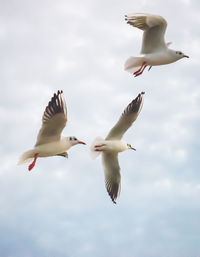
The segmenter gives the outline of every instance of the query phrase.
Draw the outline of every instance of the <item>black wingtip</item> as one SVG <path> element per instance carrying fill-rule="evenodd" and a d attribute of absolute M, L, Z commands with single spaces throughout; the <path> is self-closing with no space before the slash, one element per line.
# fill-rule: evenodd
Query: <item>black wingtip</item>
<path fill-rule="evenodd" d="M 118 203 L 114 200 L 111 201 L 115 204 L 116 204 Z"/>
<path fill-rule="evenodd" d="M 63 93 L 63 90 L 58 90 L 57 92 L 57 96 L 58 95 Z"/>
<path fill-rule="evenodd" d="M 109 194 L 109 195 L 111 199 L 114 204 L 117 204 L 116 199 L 117 198 L 115 198 Z"/>
<path fill-rule="evenodd" d="M 141 94 L 145 94 L 144 90 L 143 92 L 142 90 Z"/>

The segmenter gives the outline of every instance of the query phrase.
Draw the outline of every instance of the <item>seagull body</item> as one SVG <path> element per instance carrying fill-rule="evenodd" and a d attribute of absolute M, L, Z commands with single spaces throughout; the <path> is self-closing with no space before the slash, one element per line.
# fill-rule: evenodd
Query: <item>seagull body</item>
<path fill-rule="evenodd" d="M 34 148 L 22 154 L 19 160 L 18 165 L 34 159 L 32 163 L 30 164 L 28 169 L 31 170 L 35 165 L 37 158 L 40 157 L 59 156 L 68 157 L 67 150 L 71 147 L 77 144 L 85 144 L 84 142 L 80 141 L 75 137 L 61 137 L 62 130 L 63 130 L 67 122 L 67 110 L 65 100 L 63 96 L 63 91 L 58 91 L 52 98 L 45 110 L 43 115 L 42 122 L 42 126 L 39 132 L 36 143 Z"/>
<path fill-rule="evenodd" d="M 136 27 L 144 31 L 143 36 L 142 46 L 141 53 L 145 56 L 139 57 L 130 57 L 125 63 L 125 70 L 135 75 L 135 77 L 141 75 L 146 67 L 150 66 L 149 70 L 153 66 L 169 64 L 175 62 L 180 59 L 185 58 L 183 57 L 189 58 L 188 56 L 179 51 L 173 50 L 167 47 L 172 43 L 165 43 L 164 37 L 167 25 L 166 20 L 162 17 L 157 15 L 137 13 L 125 16 L 127 23 L 134 27 Z"/>
<path fill-rule="evenodd" d="M 121 140 L 103 140 L 103 139 L 97 143 L 99 144 L 95 146 L 96 148 L 97 153 L 99 151 L 109 151 L 116 152 L 116 153 L 125 151 L 127 148 L 127 143 Z"/>
<path fill-rule="evenodd" d="M 70 143 L 69 139 L 67 137 L 63 137 L 61 140 L 53 142 L 40 145 L 34 147 L 34 152 L 38 154 L 38 157 L 47 157 L 56 155 L 60 153 L 62 153 L 68 150 L 72 145 Z"/>
<path fill-rule="evenodd" d="M 104 170 L 106 189 L 112 200 L 115 204 L 118 196 L 119 196 L 120 190 L 121 179 L 119 162 L 118 161 L 118 153 L 129 149 L 136 150 L 129 144 L 122 140 L 123 135 L 128 129 L 136 119 L 140 112 L 143 104 L 143 96 L 144 92 L 142 92 L 129 104 L 122 114 L 119 120 L 116 124 L 110 131 L 106 138 L 104 139 L 97 137 L 93 143 L 91 147 L 91 156 L 94 160 L 101 152 L 102 156 L 102 162 Z"/>

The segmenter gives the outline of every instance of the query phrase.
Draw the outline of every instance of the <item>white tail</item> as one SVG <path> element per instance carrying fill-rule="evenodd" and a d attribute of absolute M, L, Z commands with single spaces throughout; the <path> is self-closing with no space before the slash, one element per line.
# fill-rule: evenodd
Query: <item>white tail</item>
<path fill-rule="evenodd" d="M 17 165 L 21 165 L 22 164 L 30 161 L 34 158 L 35 152 L 35 151 L 36 150 L 32 149 L 30 150 L 29 150 L 25 152 L 21 155 L 17 164 Z"/>
<path fill-rule="evenodd" d="M 105 140 L 104 139 L 100 137 L 96 137 L 92 144 L 90 148 L 90 155 L 92 159 L 94 159 L 98 157 L 101 152 L 99 151 L 95 151 L 95 150 L 94 146 L 100 143 L 103 143 L 101 142 Z"/>
<path fill-rule="evenodd" d="M 134 73 L 138 68 L 139 67 L 143 64 L 144 60 L 144 58 L 142 57 L 130 57 L 130 58 L 126 60 L 124 67 L 125 70 L 131 73 Z"/>

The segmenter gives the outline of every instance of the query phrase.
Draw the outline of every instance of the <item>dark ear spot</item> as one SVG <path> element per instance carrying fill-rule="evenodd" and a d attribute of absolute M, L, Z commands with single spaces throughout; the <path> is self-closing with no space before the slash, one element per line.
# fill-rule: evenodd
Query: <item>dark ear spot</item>
<path fill-rule="evenodd" d="M 69 137 L 70 142 L 72 139 L 72 137 Z"/>

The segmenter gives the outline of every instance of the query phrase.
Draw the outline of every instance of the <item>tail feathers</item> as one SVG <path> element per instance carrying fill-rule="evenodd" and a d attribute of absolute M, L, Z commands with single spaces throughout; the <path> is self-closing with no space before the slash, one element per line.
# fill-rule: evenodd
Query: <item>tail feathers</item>
<path fill-rule="evenodd" d="M 138 67 L 140 67 L 144 61 L 143 57 L 130 57 L 130 58 L 126 60 L 124 67 L 125 70 L 131 73 L 133 73 L 138 70 Z"/>
<path fill-rule="evenodd" d="M 30 161 L 34 158 L 35 152 L 35 151 L 36 150 L 32 149 L 30 150 L 29 150 L 25 152 L 21 155 L 17 164 L 18 165 L 20 165 L 26 163 Z"/>
<path fill-rule="evenodd" d="M 94 159 L 98 157 L 101 152 L 97 151 L 95 151 L 95 145 L 102 143 L 103 140 L 104 142 L 104 139 L 100 137 L 96 137 L 92 144 L 90 148 L 90 155 L 92 159 Z"/>

